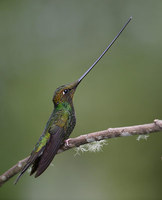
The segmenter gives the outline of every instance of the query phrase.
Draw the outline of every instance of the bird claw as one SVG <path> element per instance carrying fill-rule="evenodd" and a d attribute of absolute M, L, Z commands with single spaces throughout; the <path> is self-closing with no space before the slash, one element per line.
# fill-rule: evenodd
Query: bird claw
<path fill-rule="evenodd" d="M 70 147 L 69 143 L 70 139 L 66 139 L 68 140 L 65 140 L 65 146 Z"/>

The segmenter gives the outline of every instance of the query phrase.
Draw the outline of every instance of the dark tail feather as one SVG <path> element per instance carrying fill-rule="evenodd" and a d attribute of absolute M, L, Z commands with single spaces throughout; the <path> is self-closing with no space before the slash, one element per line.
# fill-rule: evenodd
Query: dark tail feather
<path fill-rule="evenodd" d="M 40 154 L 39 152 L 37 153 L 33 153 L 33 156 L 32 153 L 28 160 L 26 164 L 17 178 L 14 183 L 14 184 L 18 184 L 17 183 L 22 175 L 26 172 L 26 170 L 30 167 Z"/>
<path fill-rule="evenodd" d="M 53 134 L 50 135 L 50 137 L 49 142 L 48 142 L 44 151 L 40 159 L 40 162 L 38 164 L 37 173 L 36 171 L 35 177 L 37 177 L 41 175 L 47 168 L 50 164 L 53 159 L 57 153 L 58 149 L 59 149 L 63 139 L 62 140 L 62 136 L 63 134 L 58 131 L 57 133 Z"/>
<path fill-rule="evenodd" d="M 23 169 L 17 178 L 14 183 L 16 185 L 20 178 L 30 166 L 31 164 L 32 163 L 27 163 L 24 167 Z"/>
<path fill-rule="evenodd" d="M 35 173 L 38 167 L 40 160 L 41 156 L 38 156 L 40 157 L 36 157 L 38 158 L 34 161 L 31 172 L 30 171 L 30 176 L 34 174 L 32 173 Z"/>

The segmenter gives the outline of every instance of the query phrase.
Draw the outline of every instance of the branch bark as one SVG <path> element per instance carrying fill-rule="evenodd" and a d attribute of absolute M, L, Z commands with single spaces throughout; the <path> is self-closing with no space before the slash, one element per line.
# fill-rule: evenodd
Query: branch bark
<path fill-rule="evenodd" d="M 131 126 L 127 127 L 111 128 L 110 128 L 106 130 L 95 132 L 79 136 L 80 137 L 72 138 L 68 139 L 68 142 L 65 142 L 63 146 L 58 150 L 58 153 L 60 153 L 73 148 L 82 145 L 96 141 L 98 141 L 112 138 L 119 137 L 131 136 L 138 135 L 144 135 L 157 132 L 162 131 L 162 120 L 157 120 L 157 119 L 152 123 L 140 125 Z M 26 163 L 29 157 L 29 156 L 24 159 L 20 161 L 15 165 L 0 176 L 0 186 L 1 186 L 11 178 L 15 175 L 20 172 Z"/>

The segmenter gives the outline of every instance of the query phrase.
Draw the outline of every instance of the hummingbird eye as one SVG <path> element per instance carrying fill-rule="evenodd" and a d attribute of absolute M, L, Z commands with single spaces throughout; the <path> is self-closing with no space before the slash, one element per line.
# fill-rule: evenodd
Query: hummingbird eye
<path fill-rule="evenodd" d="M 63 95 L 67 93 L 68 91 L 68 89 L 66 89 L 63 91 Z"/>

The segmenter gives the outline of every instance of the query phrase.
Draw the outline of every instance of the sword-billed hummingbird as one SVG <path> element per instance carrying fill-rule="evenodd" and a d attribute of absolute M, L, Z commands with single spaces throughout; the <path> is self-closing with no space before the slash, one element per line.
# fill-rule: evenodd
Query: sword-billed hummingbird
<path fill-rule="evenodd" d="M 75 92 L 77 87 L 84 78 L 92 69 L 99 61 L 110 48 L 131 20 L 132 18 L 131 16 L 127 22 L 116 36 L 103 52 L 88 70 L 76 81 L 70 84 L 64 85 L 56 89 L 56 90 L 53 97 L 54 109 L 47 123 L 43 132 L 33 150 L 26 164 L 17 178 L 15 182 L 15 184 L 17 183 L 19 179 L 30 166 L 32 165 L 32 167 L 30 175 L 31 175 L 36 172 L 35 177 L 37 177 L 41 175 L 47 168 L 57 153 L 57 152 L 61 146 L 69 137 L 74 128 L 76 123 L 76 119 L 75 114 L 73 103 L 73 96 Z"/>

